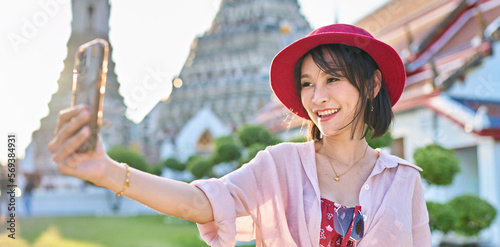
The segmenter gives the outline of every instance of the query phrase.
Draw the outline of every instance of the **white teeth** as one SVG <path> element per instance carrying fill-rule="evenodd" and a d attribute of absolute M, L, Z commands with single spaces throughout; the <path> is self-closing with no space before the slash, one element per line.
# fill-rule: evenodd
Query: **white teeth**
<path fill-rule="evenodd" d="M 333 114 L 339 111 L 339 109 L 328 109 L 330 110 L 320 111 L 319 110 L 318 115 L 321 117 L 327 115 Z"/>

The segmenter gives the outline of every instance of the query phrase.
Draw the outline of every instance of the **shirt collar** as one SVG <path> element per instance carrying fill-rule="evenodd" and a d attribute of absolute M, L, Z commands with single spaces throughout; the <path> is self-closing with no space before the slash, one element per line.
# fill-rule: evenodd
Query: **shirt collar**
<path fill-rule="evenodd" d="M 413 168 L 419 171 L 423 171 L 421 168 L 407 161 L 396 156 L 390 154 L 379 148 L 375 149 L 380 154 L 374 169 L 380 169 L 382 170 L 386 168 L 394 168 L 398 166 L 399 165 L 405 165 Z"/>
<path fill-rule="evenodd" d="M 304 145 L 304 148 L 298 149 L 301 154 L 301 162 L 308 177 L 312 183 L 314 187 L 314 189 L 318 196 L 320 195 L 317 175 L 315 155 L 315 146 L 314 141 L 309 141 L 298 145 Z M 421 168 L 407 161 L 396 156 L 390 154 L 379 148 L 375 151 L 379 152 L 379 157 L 371 173 L 370 177 L 382 172 L 385 168 L 394 168 L 399 165 L 403 165 L 411 167 L 419 171 L 423 171 Z"/>

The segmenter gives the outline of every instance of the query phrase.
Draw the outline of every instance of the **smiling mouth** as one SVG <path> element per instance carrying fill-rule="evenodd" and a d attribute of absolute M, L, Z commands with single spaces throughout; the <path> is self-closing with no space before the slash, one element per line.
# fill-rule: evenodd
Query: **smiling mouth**
<path fill-rule="evenodd" d="M 332 115 L 338 112 L 341 109 L 328 109 L 330 110 L 318 111 L 317 114 L 319 117 L 323 117 L 327 116 Z"/>

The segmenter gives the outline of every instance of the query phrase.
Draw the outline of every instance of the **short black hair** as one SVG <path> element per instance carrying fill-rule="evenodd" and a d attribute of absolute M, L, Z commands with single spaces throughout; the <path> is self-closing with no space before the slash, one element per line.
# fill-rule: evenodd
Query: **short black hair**
<path fill-rule="evenodd" d="M 302 64 L 305 57 L 311 55 L 316 65 L 323 71 L 328 74 L 345 77 L 359 92 L 359 97 L 355 114 L 353 119 L 344 128 L 351 124 L 357 126 L 362 115 L 366 126 L 363 136 L 364 138 L 369 130 L 373 130 L 372 139 L 384 135 L 387 131 L 394 117 L 390 100 L 382 75 L 381 86 L 378 93 L 374 98 L 375 80 L 375 73 L 379 68 L 377 64 L 369 54 L 362 50 L 352 46 L 340 44 L 328 44 L 315 47 L 299 59 L 295 67 L 294 74 L 295 85 L 299 99 L 299 104 L 301 104 L 301 94 L 302 86 L 300 81 Z M 310 120 L 308 120 L 309 124 L 307 136 L 307 140 L 313 140 L 317 141 L 321 140 L 322 135 L 318 127 Z M 354 138 L 356 129 L 354 127 L 350 138 Z M 298 109 L 302 109 L 302 105 Z"/>

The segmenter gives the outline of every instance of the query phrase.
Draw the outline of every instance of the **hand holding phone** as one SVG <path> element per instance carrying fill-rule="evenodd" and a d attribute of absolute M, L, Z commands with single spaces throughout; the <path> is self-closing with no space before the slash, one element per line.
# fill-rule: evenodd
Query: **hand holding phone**
<path fill-rule="evenodd" d="M 107 41 L 103 39 L 95 39 L 80 46 L 77 51 L 75 61 L 73 73 L 73 81 L 71 106 L 82 104 L 89 106 L 91 117 L 90 121 L 87 125 L 91 128 L 91 135 L 89 139 L 78 148 L 77 152 L 90 152 L 95 149 L 100 126 L 102 122 L 103 111 L 103 103 L 105 91 L 108 66 L 108 61 L 109 45 Z"/>

